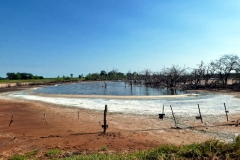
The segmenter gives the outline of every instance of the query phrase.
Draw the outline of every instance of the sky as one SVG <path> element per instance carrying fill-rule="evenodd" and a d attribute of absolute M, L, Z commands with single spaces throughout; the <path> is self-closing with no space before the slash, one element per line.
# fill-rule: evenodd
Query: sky
<path fill-rule="evenodd" d="M 24 72 L 46 77 L 68 76 L 72 73 L 75 78 L 82 74 L 85 76 L 89 73 L 100 73 L 101 70 L 110 71 L 114 69 L 124 73 L 131 72 L 140 72 L 146 69 L 149 69 L 154 72 L 158 72 L 173 65 L 184 66 L 192 68 L 196 67 L 202 61 L 207 63 L 220 57 L 225 54 L 234 54 L 240 56 L 240 1 L 236 0 L 203 0 L 199 1 L 183 0 L 78 0 L 0 0 L 0 77 L 6 77 L 6 72 Z"/>

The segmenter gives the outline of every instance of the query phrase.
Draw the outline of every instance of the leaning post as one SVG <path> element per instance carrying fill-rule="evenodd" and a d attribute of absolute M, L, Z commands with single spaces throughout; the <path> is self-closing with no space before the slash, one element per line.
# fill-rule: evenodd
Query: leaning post
<path fill-rule="evenodd" d="M 171 104 L 170 106 L 174 120 L 175 124 L 175 126 L 177 126 L 175 117 L 172 109 Z"/>
<path fill-rule="evenodd" d="M 228 122 L 228 115 L 229 111 L 226 110 L 226 106 L 224 102 L 225 111 L 227 120 Z"/>
<path fill-rule="evenodd" d="M 9 125 L 10 126 L 13 122 L 13 115 L 12 115 Z"/>
<path fill-rule="evenodd" d="M 201 119 L 202 124 L 203 122 L 202 117 L 199 104 L 198 103 L 199 116 L 196 117 L 196 119 Z"/>

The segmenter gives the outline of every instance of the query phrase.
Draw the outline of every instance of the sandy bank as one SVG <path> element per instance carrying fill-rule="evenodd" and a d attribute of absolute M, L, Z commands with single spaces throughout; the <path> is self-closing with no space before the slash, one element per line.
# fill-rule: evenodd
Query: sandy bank
<path fill-rule="evenodd" d="M 94 98 L 111 99 L 153 99 L 170 98 L 182 98 L 190 96 L 198 96 L 198 94 L 190 94 L 174 95 L 160 95 L 154 96 L 156 95 L 152 96 L 124 96 L 108 95 L 75 95 L 59 94 L 37 94 L 35 95 L 46 97 L 58 97 L 75 98 Z"/>

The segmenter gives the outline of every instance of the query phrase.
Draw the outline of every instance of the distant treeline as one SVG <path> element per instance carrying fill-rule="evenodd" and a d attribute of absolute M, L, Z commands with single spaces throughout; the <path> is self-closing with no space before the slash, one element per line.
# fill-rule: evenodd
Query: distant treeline
<path fill-rule="evenodd" d="M 35 79 L 44 79 L 44 77 L 43 76 L 39 76 L 35 75 L 35 77 L 33 74 L 29 73 L 22 73 L 16 72 L 18 73 L 12 73 L 8 72 L 6 75 L 8 76 L 6 78 L 10 80 L 20 80 Z"/>
<path fill-rule="evenodd" d="M 172 65 L 172 66 L 168 68 L 163 68 L 159 70 L 161 71 L 155 72 L 151 71 L 150 69 L 146 69 L 140 72 L 129 72 L 125 74 L 114 69 L 108 73 L 103 70 L 98 73 L 90 73 L 86 75 L 85 80 L 122 80 L 127 81 L 131 83 L 143 83 L 147 85 L 151 85 L 152 87 L 157 86 L 175 87 L 179 87 L 185 89 L 211 88 L 231 87 L 240 90 L 240 58 L 236 55 L 230 54 L 226 54 L 228 55 L 224 55 L 218 59 L 214 60 L 208 63 L 201 61 L 199 65 L 198 63 L 195 68 L 185 67 L 181 67 L 176 65 Z M 231 81 L 228 80 L 231 79 Z"/>
<path fill-rule="evenodd" d="M 127 77 L 126 76 L 124 73 L 120 72 L 119 72 L 115 69 L 113 69 L 113 70 L 107 73 L 105 70 L 103 70 L 99 73 L 89 73 L 87 76 L 86 74 L 85 80 L 123 80 Z"/>
<path fill-rule="evenodd" d="M 125 74 L 114 69 L 109 72 L 102 70 L 98 73 L 90 73 L 85 76 L 81 75 L 77 78 L 73 78 L 73 74 L 70 74 L 70 77 L 62 77 L 63 80 L 74 80 L 101 81 L 111 80 L 116 81 L 126 81 L 132 84 L 137 83 L 142 83 L 146 85 L 151 85 L 151 87 L 166 86 L 164 87 L 172 88 L 176 87 L 184 89 L 189 89 L 212 88 L 225 88 L 234 89 L 240 90 L 240 59 L 237 55 L 231 54 L 227 54 L 217 59 L 207 63 L 202 61 L 193 68 L 187 67 L 181 67 L 177 65 L 173 65 L 167 68 L 160 68 L 158 72 L 151 71 L 150 69 L 146 69 L 140 72 L 129 72 Z M 34 76 L 30 73 L 21 73 L 7 73 L 7 79 L 13 80 L 30 79 L 43 79 L 43 76 Z M 59 76 L 56 78 L 61 79 Z"/>

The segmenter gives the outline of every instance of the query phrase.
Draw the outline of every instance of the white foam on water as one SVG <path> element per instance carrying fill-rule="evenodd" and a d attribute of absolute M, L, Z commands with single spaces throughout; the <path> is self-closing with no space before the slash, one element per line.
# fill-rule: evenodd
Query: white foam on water
<path fill-rule="evenodd" d="M 235 98 L 231 95 L 219 95 L 215 94 L 199 96 L 193 96 L 181 98 L 172 98 L 150 99 L 112 99 L 84 98 L 80 98 L 54 97 L 49 97 L 36 95 L 32 95 L 27 92 L 17 92 L 13 93 L 1 95 L 2 98 L 20 99 L 33 100 L 39 101 L 61 105 L 68 106 L 90 109 L 95 110 L 103 110 L 105 105 L 108 105 L 109 112 L 117 112 L 131 114 L 152 115 L 156 115 L 162 112 L 162 106 L 165 106 L 164 112 L 167 114 L 171 114 L 171 110 L 169 106 L 171 105 L 175 114 L 177 115 L 192 116 L 198 115 L 198 103 L 200 106 L 202 115 L 221 115 L 225 114 L 224 103 L 226 103 L 227 109 L 230 113 L 240 112 L 240 99 Z"/>

